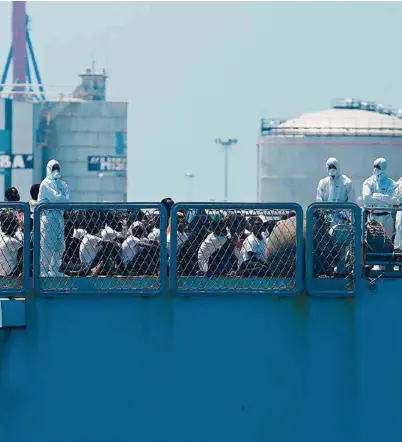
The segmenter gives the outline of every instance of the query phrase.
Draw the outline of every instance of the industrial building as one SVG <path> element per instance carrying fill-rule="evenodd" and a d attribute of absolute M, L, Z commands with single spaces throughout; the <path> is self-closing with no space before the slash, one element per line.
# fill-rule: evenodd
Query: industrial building
<path fill-rule="evenodd" d="M 260 140 L 257 144 L 257 202 L 298 202 L 305 208 L 315 200 L 317 186 L 320 179 L 326 175 L 325 161 L 330 157 L 335 157 L 340 161 L 341 171 L 352 179 L 357 197 L 361 196 L 363 181 L 372 174 L 374 160 L 379 157 L 384 157 L 388 160 L 390 177 L 397 180 L 402 176 L 402 113 L 375 103 L 351 99 L 335 100 L 331 108 L 320 112 L 304 114 L 297 118 L 285 120 L 261 120 Z"/>
<path fill-rule="evenodd" d="M 28 27 L 29 22 L 25 9 L 25 2 L 13 2 L 12 42 L 0 84 L 0 198 L 3 198 L 5 189 L 11 186 L 17 187 L 23 201 L 29 201 L 29 189 L 33 183 L 40 183 L 45 176 L 47 161 L 54 158 L 60 162 L 63 178 L 69 186 L 72 202 L 122 202 L 127 200 L 127 177 L 126 173 L 127 141 L 127 102 L 108 102 L 106 96 L 106 72 L 97 73 L 92 69 L 87 69 L 81 76 L 81 83 L 73 90 L 65 91 L 65 87 L 55 85 L 48 87 L 43 84 L 35 57 Z M 7 76 L 12 64 L 13 70 L 13 81 L 7 84 Z"/>

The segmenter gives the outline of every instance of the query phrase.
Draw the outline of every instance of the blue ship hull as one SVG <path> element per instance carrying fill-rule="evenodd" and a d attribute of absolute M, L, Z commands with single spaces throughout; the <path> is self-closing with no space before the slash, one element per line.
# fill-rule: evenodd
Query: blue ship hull
<path fill-rule="evenodd" d="M 26 328 L 1 329 L 0 334 L 0 440 L 10 442 L 76 442 L 80 441 L 115 442 L 207 442 L 226 441 L 230 442 L 353 441 L 401 440 L 402 382 L 402 361 L 401 280 L 379 280 L 372 291 L 365 282 L 354 298 L 333 299 L 329 298 L 257 296 L 246 297 L 130 298 L 107 296 L 95 298 L 28 298 L 26 302 Z M 18 323 L 21 313 L 15 304 L 24 305 L 24 301 L 3 301 L 3 318 Z"/>
<path fill-rule="evenodd" d="M 356 214 L 354 271 L 346 278 L 319 278 L 314 274 L 313 231 L 308 225 L 305 251 L 301 222 L 297 226 L 297 259 L 294 277 L 291 284 L 277 277 L 259 278 L 189 278 L 176 272 L 174 234 L 170 252 L 170 274 L 166 273 L 166 232 L 161 231 L 161 262 L 159 275 L 152 278 L 132 278 L 124 285 L 124 278 L 60 278 L 40 278 L 35 265 L 33 282 L 29 277 L 29 238 L 25 240 L 24 278 L 14 281 L 15 287 L 4 278 L 2 297 L 26 295 L 23 299 L 0 300 L 0 442 L 292 442 L 370 442 L 402 440 L 402 347 L 399 340 L 402 335 L 402 279 L 370 279 L 362 277 L 360 209 L 350 205 Z M 36 217 L 34 244 L 39 247 L 39 224 Z M 33 283 L 35 290 L 24 290 Z M 40 253 L 36 248 L 33 263 Z M 177 231 L 173 217 L 172 232 Z"/>

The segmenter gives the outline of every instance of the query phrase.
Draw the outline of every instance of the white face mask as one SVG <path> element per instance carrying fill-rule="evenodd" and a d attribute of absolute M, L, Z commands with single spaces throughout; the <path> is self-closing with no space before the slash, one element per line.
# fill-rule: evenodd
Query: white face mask
<path fill-rule="evenodd" d="M 56 170 L 55 169 L 52 173 L 53 178 L 58 179 L 62 176 L 61 175 L 60 171 Z"/>
<path fill-rule="evenodd" d="M 336 169 L 328 169 L 328 175 L 331 177 L 337 176 L 336 175 L 337 172 Z"/>
<path fill-rule="evenodd" d="M 383 172 L 379 169 L 378 168 L 374 168 L 374 174 L 376 177 L 380 177 L 381 176 Z"/>

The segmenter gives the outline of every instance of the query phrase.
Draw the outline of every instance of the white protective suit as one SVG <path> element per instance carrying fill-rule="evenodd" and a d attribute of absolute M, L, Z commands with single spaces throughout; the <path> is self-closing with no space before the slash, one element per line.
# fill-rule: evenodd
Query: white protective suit
<path fill-rule="evenodd" d="M 332 202 L 336 203 L 355 202 L 355 195 L 353 185 L 351 179 L 341 173 L 339 163 L 336 158 L 329 158 L 326 163 L 326 165 L 328 176 L 320 180 L 317 189 L 316 202 Z M 333 229 L 329 230 L 331 234 L 336 225 L 345 224 L 348 219 L 350 214 L 346 211 L 338 211 L 329 215 L 328 219 Z M 346 260 L 349 247 L 343 247 L 339 246 L 337 265 L 333 272 L 337 273 L 344 273 L 346 270 Z"/>
<path fill-rule="evenodd" d="M 59 272 L 65 247 L 64 236 L 64 219 L 62 210 L 51 210 L 42 212 L 40 225 L 41 233 L 40 270 L 42 277 L 49 276 L 65 276 Z M 70 197 L 67 184 L 60 179 L 60 173 L 57 171 L 52 172 L 52 168 L 59 163 L 55 160 L 50 160 L 47 165 L 47 176 L 42 182 L 40 186 L 38 198 L 38 203 L 63 203 L 69 201 Z"/>
<path fill-rule="evenodd" d="M 373 175 L 363 182 L 363 200 L 365 209 L 378 207 L 385 208 L 392 208 L 392 206 L 400 204 L 399 199 L 398 185 L 395 181 L 388 177 L 387 170 L 387 161 L 383 158 L 379 158 L 374 161 L 373 167 L 374 167 Z M 383 227 L 388 237 L 392 239 L 394 228 L 394 223 L 392 213 L 385 210 L 374 211 L 374 219 L 378 221 Z"/>
<path fill-rule="evenodd" d="M 326 165 L 328 176 L 320 180 L 317 190 L 316 202 L 355 202 L 354 192 L 352 182 L 349 178 L 341 173 L 339 163 L 336 158 L 329 158 L 326 163 Z M 330 169 L 330 166 L 334 166 L 336 169 Z"/>
<path fill-rule="evenodd" d="M 402 211 L 398 211 L 396 215 L 396 220 L 395 231 L 396 229 L 395 235 L 395 239 L 394 244 L 395 248 L 402 249 Z M 397 184 L 398 188 L 398 194 L 400 200 L 400 196 L 402 195 L 402 177 L 398 180 Z"/>
<path fill-rule="evenodd" d="M 355 195 L 351 179 L 341 173 L 339 163 L 336 158 L 329 158 L 326 163 L 326 165 L 328 176 L 320 180 L 317 189 L 316 202 L 337 202 L 341 203 L 348 202 L 355 203 Z M 337 215 L 332 216 L 331 224 L 343 223 L 345 214 L 341 212 Z M 334 165 L 335 169 L 329 167 Z"/>

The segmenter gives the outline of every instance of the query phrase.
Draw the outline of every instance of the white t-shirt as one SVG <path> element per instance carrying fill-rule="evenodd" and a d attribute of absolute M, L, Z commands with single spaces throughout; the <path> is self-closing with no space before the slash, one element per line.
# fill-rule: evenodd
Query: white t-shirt
<path fill-rule="evenodd" d="M 248 252 L 253 252 L 259 260 L 265 262 L 266 260 L 266 241 L 268 240 L 263 237 L 262 239 L 258 239 L 254 234 L 250 234 L 244 241 L 240 254 L 239 265 L 249 259 L 248 255 L 247 257 Z"/>
<path fill-rule="evenodd" d="M 139 241 L 145 242 L 149 240 L 145 239 L 140 240 L 140 239 L 131 235 L 123 242 L 123 243 L 121 247 L 120 256 L 120 258 L 123 264 L 127 264 L 133 260 L 141 251 L 144 248 L 138 245 Z"/>
<path fill-rule="evenodd" d="M 204 272 L 207 272 L 209 268 L 209 260 L 213 253 L 219 250 L 227 241 L 229 237 L 223 236 L 216 236 L 215 233 L 210 233 L 207 237 L 202 243 L 198 252 L 198 261 L 199 269 Z"/>
<path fill-rule="evenodd" d="M 151 241 L 155 241 L 160 242 L 160 229 L 155 228 L 152 230 L 153 231 L 149 233 L 148 238 Z"/>
<path fill-rule="evenodd" d="M 4 235 L 0 235 L 0 276 L 8 276 L 14 271 L 18 264 L 18 250 L 22 247 L 22 243 L 16 239 L 16 238 Z"/>
<path fill-rule="evenodd" d="M 90 267 L 101 247 L 102 238 L 89 234 L 83 229 L 75 229 L 72 237 L 81 240 L 79 252 L 80 262 L 86 266 Z"/>

